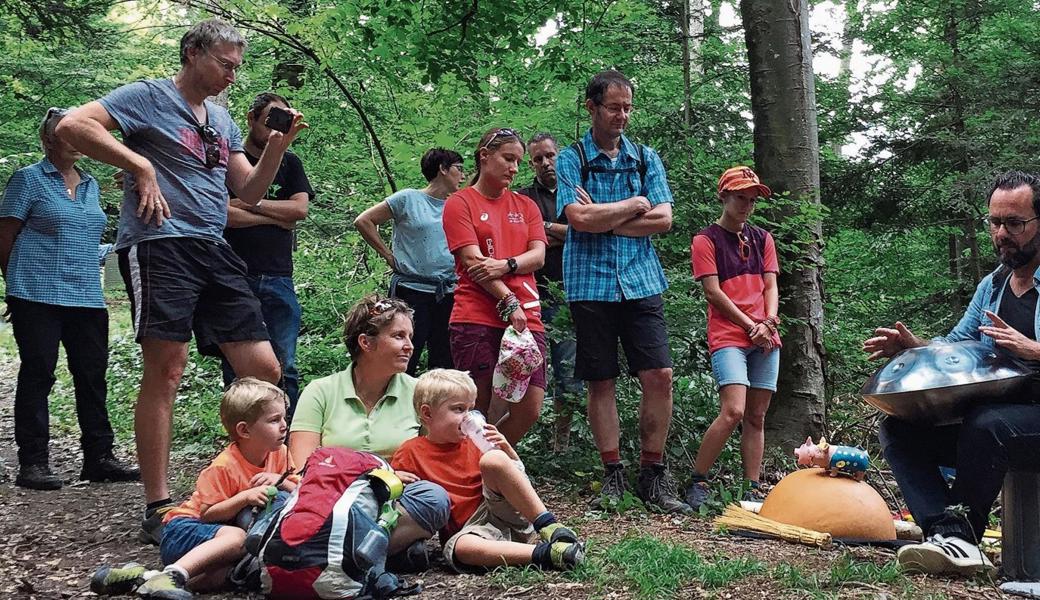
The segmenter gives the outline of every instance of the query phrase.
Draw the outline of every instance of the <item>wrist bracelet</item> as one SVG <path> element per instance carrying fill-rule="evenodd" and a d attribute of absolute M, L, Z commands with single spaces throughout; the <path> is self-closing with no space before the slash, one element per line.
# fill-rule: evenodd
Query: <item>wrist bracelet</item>
<path fill-rule="evenodd" d="M 520 306 L 519 302 L 515 294 L 509 292 L 509 294 L 500 299 L 496 305 L 496 309 L 501 320 L 508 323 L 513 312 L 515 312 Z"/>

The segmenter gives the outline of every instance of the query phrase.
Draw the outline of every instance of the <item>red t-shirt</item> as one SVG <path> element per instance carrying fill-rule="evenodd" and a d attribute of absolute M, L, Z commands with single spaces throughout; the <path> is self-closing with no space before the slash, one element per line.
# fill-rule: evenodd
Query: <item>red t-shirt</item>
<path fill-rule="evenodd" d="M 694 236 L 691 245 L 691 258 L 693 274 L 696 280 L 713 275 L 718 276 L 721 289 L 739 309 L 757 322 L 767 318 L 764 296 L 764 273 L 779 273 L 779 268 L 774 241 L 770 233 L 760 228 L 747 225 L 744 231 L 749 248 L 747 258 L 741 257 L 739 236 L 715 223 Z M 753 344 L 742 326 L 731 321 L 709 303 L 708 308 L 708 339 L 710 352 L 727 347 L 750 348 Z M 778 334 L 772 339 L 776 347 L 781 346 Z"/>
<path fill-rule="evenodd" d="M 458 443 L 442 444 L 432 443 L 424 435 L 406 441 L 397 450 L 390 460 L 392 468 L 413 473 L 420 478 L 440 485 L 447 491 L 451 505 L 449 522 L 441 532 L 442 541 L 457 533 L 476 511 L 483 499 L 483 484 L 479 466 L 481 451 L 467 438 Z"/>
<path fill-rule="evenodd" d="M 482 255 L 499 259 L 514 257 L 526 252 L 530 241 L 537 240 L 547 243 L 542 217 L 537 205 L 530 198 L 507 189 L 497 199 L 488 199 L 471 186 L 449 196 L 444 204 L 443 225 L 449 251 L 453 252 L 468 245 L 477 245 Z M 505 329 L 507 324 L 500 319 L 496 308 L 497 300 L 470 278 L 456 255 L 456 271 L 459 281 L 455 293 L 450 323 L 470 323 Z M 503 275 L 501 280 L 517 297 L 521 305 L 538 300 L 536 281 L 533 273 Z M 529 328 L 533 331 L 544 332 L 539 305 L 525 309 Z"/>

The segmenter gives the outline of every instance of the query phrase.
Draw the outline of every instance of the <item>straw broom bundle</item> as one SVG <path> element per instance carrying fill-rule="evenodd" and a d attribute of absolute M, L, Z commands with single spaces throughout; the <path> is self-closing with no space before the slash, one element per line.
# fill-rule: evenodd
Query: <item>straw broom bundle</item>
<path fill-rule="evenodd" d="M 830 546 L 832 539 L 830 534 L 816 531 L 792 525 L 784 524 L 764 517 L 742 508 L 737 504 L 731 504 L 725 509 L 723 514 L 715 519 L 714 524 L 718 527 L 724 527 L 747 530 L 779 538 L 789 542 L 825 548 Z"/>

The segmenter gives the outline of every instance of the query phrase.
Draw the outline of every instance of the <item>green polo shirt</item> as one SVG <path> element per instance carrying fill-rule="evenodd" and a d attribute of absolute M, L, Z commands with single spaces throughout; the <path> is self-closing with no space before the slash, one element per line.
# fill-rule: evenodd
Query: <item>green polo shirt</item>
<path fill-rule="evenodd" d="M 290 431 L 306 431 L 321 434 L 321 446 L 343 447 L 374 453 L 388 459 L 404 441 L 417 436 L 420 426 L 412 404 L 416 379 L 404 373 L 393 375 L 384 396 L 380 398 L 370 413 L 366 414 L 365 406 L 356 394 L 352 379 L 353 363 L 346 370 L 310 382 L 300 395 Z"/>

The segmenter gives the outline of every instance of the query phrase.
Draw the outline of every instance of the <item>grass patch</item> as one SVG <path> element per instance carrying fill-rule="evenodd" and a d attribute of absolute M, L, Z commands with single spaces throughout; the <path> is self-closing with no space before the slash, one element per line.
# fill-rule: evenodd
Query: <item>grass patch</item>
<path fill-rule="evenodd" d="M 601 561 L 602 568 L 598 572 L 601 584 L 610 584 L 609 579 L 618 578 L 621 585 L 632 585 L 640 598 L 655 599 L 675 598 L 679 589 L 688 582 L 697 581 L 706 588 L 719 588 L 741 579 L 765 572 L 764 564 L 752 558 L 731 559 L 721 555 L 705 558 L 692 549 L 680 544 L 669 543 L 652 536 L 632 536 L 622 540 L 604 551 Z"/>
<path fill-rule="evenodd" d="M 921 597 L 914 593 L 910 581 L 903 576 L 895 561 L 889 561 L 880 566 L 872 562 L 855 560 L 849 553 L 843 553 L 825 573 L 807 573 L 796 565 L 788 563 L 780 564 L 771 570 L 770 576 L 788 589 L 804 592 L 811 598 L 838 598 L 842 590 L 859 587 L 874 588 L 882 586 L 895 588 L 900 597 Z"/>

